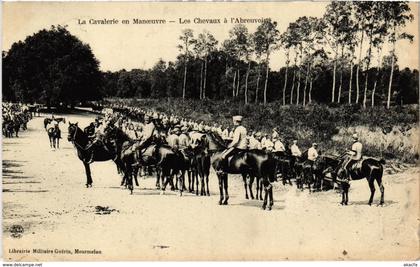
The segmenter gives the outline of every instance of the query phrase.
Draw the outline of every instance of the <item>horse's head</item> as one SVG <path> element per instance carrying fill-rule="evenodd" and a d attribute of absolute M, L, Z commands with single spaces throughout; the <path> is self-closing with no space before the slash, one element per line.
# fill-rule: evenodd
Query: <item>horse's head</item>
<path fill-rule="evenodd" d="M 226 149 L 227 147 L 226 141 L 221 138 L 218 134 L 211 132 L 207 132 L 205 135 L 207 139 L 209 150 L 219 151 L 220 150 Z"/>
<path fill-rule="evenodd" d="M 67 138 L 69 142 L 73 142 L 75 141 L 75 137 L 77 132 L 79 128 L 78 126 L 78 122 L 74 123 L 71 123 L 69 120 L 68 132 L 68 136 Z"/>

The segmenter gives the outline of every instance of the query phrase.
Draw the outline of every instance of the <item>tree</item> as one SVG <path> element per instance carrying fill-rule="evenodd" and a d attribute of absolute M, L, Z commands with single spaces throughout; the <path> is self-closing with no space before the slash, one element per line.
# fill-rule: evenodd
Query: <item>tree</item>
<path fill-rule="evenodd" d="M 208 60 L 209 56 L 212 52 L 216 50 L 216 46 L 218 42 L 212 34 L 205 30 L 204 32 L 199 34 L 197 40 L 194 41 L 194 50 L 198 58 L 202 61 L 200 73 L 200 99 L 204 99 L 206 96 L 207 73 Z"/>
<path fill-rule="evenodd" d="M 239 61 L 243 60 L 247 64 L 247 68 L 245 76 L 244 101 L 246 105 L 248 102 L 248 82 L 250 70 L 252 50 L 252 45 L 251 41 L 252 35 L 249 34 L 247 29 L 245 25 L 241 24 L 237 24 L 230 30 L 229 35 L 229 39 L 235 47 L 235 55 Z M 238 91 L 235 95 L 238 96 Z M 239 81 L 239 75 L 238 78 Z"/>
<path fill-rule="evenodd" d="M 194 44 L 193 31 L 190 29 L 184 29 L 179 39 L 182 43 L 181 44 L 177 46 L 180 51 L 183 51 L 184 69 L 184 74 L 182 92 L 182 98 L 185 99 L 186 93 L 187 70 L 188 61 L 191 56 L 191 54 L 190 47 Z"/>
<path fill-rule="evenodd" d="M 409 13 L 411 9 L 406 2 L 387 2 L 384 8 L 386 8 L 385 19 L 389 24 L 391 31 L 389 41 L 392 45 L 391 56 L 391 68 L 389 82 L 388 86 L 387 103 L 387 109 L 389 109 L 391 100 L 392 86 L 393 76 L 395 64 L 395 45 L 398 40 L 407 39 L 412 42 L 413 36 L 401 31 L 408 21 L 412 21 L 414 17 Z"/>
<path fill-rule="evenodd" d="M 100 99 L 101 75 L 99 71 L 99 63 L 93 54 L 89 45 L 82 43 L 78 38 L 74 36 L 63 26 L 53 26 L 48 30 L 44 29 L 28 37 L 22 42 L 14 43 L 6 54 L 3 54 L 3 65 L 7 78 L 3 80 L 3 87 L 8 89 L 13 95 L 4 95 L 18 101 L 27 102 L 37 102 L 44 103 L 48 106 L 56 106 L 62 103 L 66 105 L 74 106 L 77 102 L 91 100 Z"/>
<path fill-rule="evenodd" d="M 270 19 L 266 19 L 258 26 L 256 31 L 254 34 L 254 38 L 255 46 L 260 54 L 264 54 L 266 55 L 265 59 L 266 69 L 265 81 L 264 90 L 264 104 L 268 103 L 267 102 L 267 91 L 269 71 L 270 53 L 275 49 L 279 39 L 279 32 L 277 29 L 277 22 L 273 21 Z"/>
<path fill-rule="evenodd" d="M 326 28 L 326 40 L 334 54 L 333 65 L 333 76 L 331 92 L 331 103 L 335 102 L 336 78 L 337 62 L 339 51 L 345 44 L 346 35 L 348 31 L 349 26 L 349 22 L 351 14 L 351 7 L 349 3 L 345 2 L 332 2 L 326 7 L 326 12 L 323 18 Z"/>

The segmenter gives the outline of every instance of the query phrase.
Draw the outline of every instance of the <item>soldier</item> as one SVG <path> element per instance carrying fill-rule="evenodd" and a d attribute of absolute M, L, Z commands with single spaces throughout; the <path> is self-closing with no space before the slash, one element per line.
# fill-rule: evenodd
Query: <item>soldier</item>
<path fill-rule="evenodd" d="M 241 116 L 235 116 L 233 117 L 233 121 L 235 128 L 235 129 L 233 133 L 233 139 L 226 150 L 223 153 L 221 157 L 222 157 L 222 161 L 224 161 L 231 155 L 238 151 L 247 149 L 248 148 L 247 135 L 247 131 L 245 127 L 241 125 L 243 117 Z"/>
<path fill-rule="evenodd" d="M 311 167 L 315 161 L 318 157 L 318 153 L 317 148 L 318 147 L 317 143 L 313 143 L 312 145 L 313 146 L 308 149 L 308 160 L 311 164 Z"/>
<path fill-rule="evenodd" d="M 343 168 L 347 177 L 348 180 L 351 180 L 351 176 L 350 176 L 348 171 L 352 166 L 353 164 L 362 159 L 362 152 L 363 146 L 361 142 L 359 140 L 357 133 L 356 133 L 352 135 L 353 140 L 353 144 L 352 145 L 351 150 L 347 151 L 348 158 L 343 160 L 344 161 Z M 341 165 L 340 163 L 339 166 Z"/>
<path fill-rule="evenodd" d="M 173 130 L 172 129 L 170 134 L 166 139 L 166 140 L 168 144 L 174 151 L 178 151 L 179 147 L 179 141 L 180 129 L 177 125 Z"/>
<path fill-rule="evenodd" d="M 283 143 L 280 137 L 278 138 L 273 138 L 274 144 L 274 152 L 285 152 L 285 148 Z"/>

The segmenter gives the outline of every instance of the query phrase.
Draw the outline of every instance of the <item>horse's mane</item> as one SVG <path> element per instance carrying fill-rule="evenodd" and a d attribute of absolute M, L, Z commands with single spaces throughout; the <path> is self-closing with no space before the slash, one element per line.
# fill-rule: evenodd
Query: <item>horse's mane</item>
<path fill-rule="evenodd" d="M 113 126 L 113 130 L 115 134 L 115 138 L 119 140 L 128 141 L 132 141 L 132 139 L 121 129 L 119 127 Z"/>
<path fill-rule="evenodd" d="M 227 147 L 226 143 L 221 137 L 221 136 L 216 133 L 209 131 L 204 133 L 206 134 L 206 135 L 210 137 L 213 142 L 218 146 L 225 148 Z"/>

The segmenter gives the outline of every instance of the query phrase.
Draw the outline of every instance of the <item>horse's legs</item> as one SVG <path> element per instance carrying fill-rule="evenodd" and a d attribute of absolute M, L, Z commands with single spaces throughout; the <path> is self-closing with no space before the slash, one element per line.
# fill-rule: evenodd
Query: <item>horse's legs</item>
<path fill-rule="evenodd" d="M 91 175 L 90 167 L 88 163 L 83 162 L 85 169 L 86 176 L 87 178 L 86 187 L 92 187 L 92 183 L 93 183 Z"/>
<path fill-rule="evenodd" d="M 383 205 L 384 203 L 384 187 L 382 182 L 382 178 L 380 177 L 381 178 L 377 178 L 376 180 L 380 189 L 381 195 L 381 199 L 379 205 Z"/>
<path fill-rule="evenodd" d="M 159 169 L 160 168 L 156 168 L 156 185 L 155 185 L 158 190 L 161 188 L 160 184 L 161 176 L 160 178 L 161 174 L 161 173 Z"/>
<path fill-rule="evenodd" d="M 228 203 L 229 196 L 228 191 L 228 175 L 226 172 L 223 176 L 224 184 L 225 195 L 225 199 L 223 203 L 223 205 L 227 205 Z"/>
<path fill-rule="evenodd" d="M 139 169 L 138 167 L 134 167 L 134 169 L 132 166 L 132 175 L 133 175 L 136 186 L 139 186 L 138 178 L 137 178 L 139 170 Z"/>
<path fill-rule="evenodd" d="M 202 196 L 206 194 L 205 189 L 205 179 L 203 170 L 201 168 L 200 173 L 200 181 L 201 185 L 200 190 L 200 195 Z"/>
<path fill-rule="evenodd" d="M 192 192 L 191 186 L 191 182 L 192 176 L 193 175 L 192 170 L 189 170 L 187 176 L 188 174 L 188 191 L 191 192 Z"/>
<path fill-rule="evenodd" d="M 256 180 L 256 199 L 258 199 L 256 200 L 261 199 L 260 192 L 260 179 L 257 175 Z"/>
<path fill-rule="evenodd" d="M 249 175 L 249 186 L 248 184 L 249 188 L 250 194 L 251 199 L 255 199 L 254 198 L 252 187 L 253 183 L 255 179 L 256 178 L 252 175 Z"/>
<path fill-rule="evenodd" d="M 259 191 L 260 200 L 263 200 L 262 194 L 263 186 L 263 181 L 260 177 L 258 180 L 259 187 L 260 193 Z"/>
<path fill-rule="evenodd" d="M 271 183 L 269 183 L 269 199 L 270 197 L 268 209 L 271 210 L 272 207 L 274 202 L 273 195 L 273 187 Z"/>
<path fill-rule="evenodd" d="M 249 199 L 248 193 L 247 190 L 248 192 L 247 179 L 247 174 L 242 174 L 244 184 L 245 194 L 245 198 L 248 199 Z"/>
<path fill-rule="evenodd" d="M 209 187 L 209 174 L 206 174 L 206 186 L 207 196 L 210 196 Z"/>
<path fill-rule="evenodd" d="M 125 177 L 126 175 L 127 182 L 127 186 L 130 191 L 130 194 L 133 194 L 133 170 L 131 166 L 126 166 Z"/>
<path fill-rule="evenodd" d="M 223 174 L 217 174 L 219 183 L 219 190 L 220 194 L 219 205 L 222 205 L 223 197 L 224 199 L 223 192 Z"/>
<path fill-rule="evenodd" d="M 373 201 L 373 199 L 375 192 L 374 180 L 371 176 L 368 180 L 369 185 L 371 193 L 368 204 L 371 205 Z"/>
<path fill-rule="evenodd" d="M 348 196 L 350 185 L 349 183 L 346 184 L 345 197 L 345 205 L 349 205 L 348 204 L 349 197 Z"/>
<path fill-rule="evenodd" d="M 182 170 L 180 175 L 179 178 L 179 184 L 180 182 L 179 189 L 179 193 L 181 197 L 183 192 L 185 186 L 184 186 L 185 170 Z"/>
<path fill-rule="evenodd" d="M 264 187 L 264 198 L 263 202 L 262 209 L 265 210 L 267 205 L 268 191 L 268 189 L 265 181 L 263 181 L 262 184 Z"/>
<path fill-rule="evenodd" d="M 200 176 L 199 173 L 196 173 L 195 181 L 196 183 L 196 194 L 198 197 L 199 193 L 199 180 Z"/>

